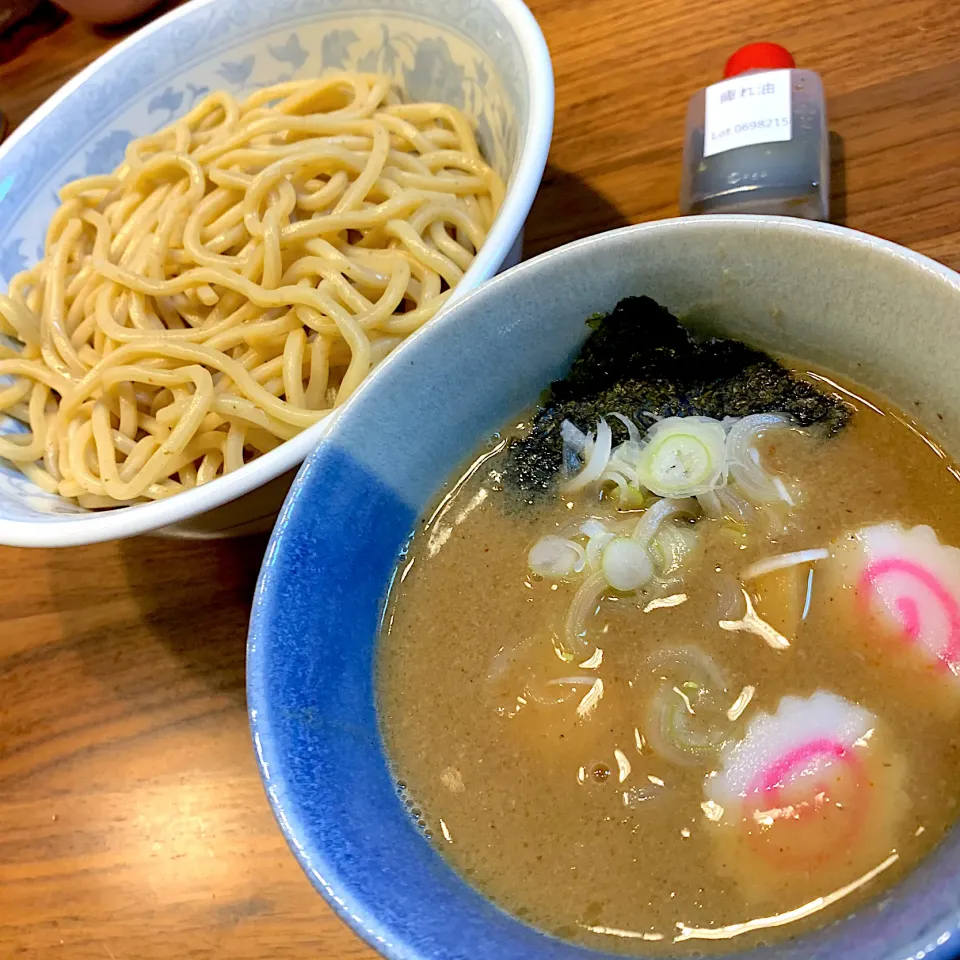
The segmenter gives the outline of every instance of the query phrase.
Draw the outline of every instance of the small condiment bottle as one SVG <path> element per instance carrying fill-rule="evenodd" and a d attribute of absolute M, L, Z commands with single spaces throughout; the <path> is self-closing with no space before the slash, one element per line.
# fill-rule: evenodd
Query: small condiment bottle
<path fill-rule="evenodd" d="M 829 219 L 829 142 L 823 86 L 818 73 L 796 68 L 793 56 L 783 47 L 770 43 L 754 43 L 737 50 L 727 61 L 723 80 L 695 93 L 688 105 L 680 203 L 681 214 L 756 213 L 789 215 L 816 220 Z"/>

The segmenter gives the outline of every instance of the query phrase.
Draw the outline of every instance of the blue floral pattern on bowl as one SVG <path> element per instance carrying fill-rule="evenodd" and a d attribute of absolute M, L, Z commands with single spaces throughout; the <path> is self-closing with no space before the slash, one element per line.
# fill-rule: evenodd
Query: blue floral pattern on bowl
<path fill-rule="evenodd" d="M 263 86 L 337 70 L 363 70 L 389 73 L 413 99 L 441 100 L 463 108 L 474 120 L 481 149 L 506 180 L 512 175 L 522 147 L 520 137 L 527 121 L 527 75 L 521 47 L 500 10 L 476 0 L 244 0 L 196 0 L 174 16 L 157 22 L 137 43 L 110 54 L 94 74 L 74 89 L 22 137 L 14 137 L 0 155 L 0 285 L 42 255 L 46 226 L 57 205 L 59 187 L 77 177 L 108 172 L 120 163 L 131 139 L 154 132 L 188 110 L 212 89 L 224 88 L 240 98 Z M 0 459 L 0 515 L 15 519 L 77 512 L 78 508 L 40 491 L 10 464 Z M 15 430 L 14 420 L 0 420 L 0 434 Z"/>

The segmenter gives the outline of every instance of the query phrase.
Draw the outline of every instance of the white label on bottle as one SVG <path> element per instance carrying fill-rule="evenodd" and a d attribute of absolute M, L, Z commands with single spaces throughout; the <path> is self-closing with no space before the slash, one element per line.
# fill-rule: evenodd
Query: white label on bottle
<path fill-rule="evenodd" d="M 792 135 L 791 98 L 791 70 L 784 69 L 759 73 L 748 73 L 713 84 L 705 89 L 704 158 L 729 150 L 756 144 L 789 141 Z"/>

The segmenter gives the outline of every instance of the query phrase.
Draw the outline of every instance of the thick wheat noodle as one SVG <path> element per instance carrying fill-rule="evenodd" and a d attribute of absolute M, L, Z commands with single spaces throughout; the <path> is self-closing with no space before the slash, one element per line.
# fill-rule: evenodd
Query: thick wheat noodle
<path fill-rule="evenodd" d="M 293 437 L 346 399 L 379 361 L 440 309 L 484 242 L 504 196 L 503 183 L 480 155 L 469 121 L 459 110 L 443 104 L 403 104 L 386 76 L 338 74 L 261 89 L 240 103 L 223 90 L 209 94 L 176 123 L 127 145 L 124 163 L 113 172 L 67 183 L 49 225 L 43 260 L 12 278 L 0 304 L 0 413 L 21 423 L 20 432 L 0 434 L 0 454 L 44 490 L 96 509 L 164 497 L 215 479 Z"/>

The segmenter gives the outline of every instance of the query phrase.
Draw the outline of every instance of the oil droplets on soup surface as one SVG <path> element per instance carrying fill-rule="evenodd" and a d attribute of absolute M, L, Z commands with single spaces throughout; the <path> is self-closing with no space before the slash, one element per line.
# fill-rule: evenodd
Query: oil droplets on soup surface
<path fill-rule="evenodd" d="M 960 493 L 953 468 L 896 408 L 832 377 L 827 388 L 848 390 L 854 416 L 835 436 L 771 414 L 726 421 L 680 416 L 647 423 L 609 416 L 589 434 L 565 425 L 565 452 L 575 459 L 562 486 L 550 495 L 526 499 L 502 484 L 508 439 L 528 429 L 528 420 L 504 432 L 452 483 L 413 537 L 389 597 L 379 655 L 379 704 L 384 734 L 396 774 L 418 806 L 437 847 L 461 873 L 496 903 L 540 929 L 602 949 L 655 955 L 721 952 L 784 938 L 840 917 L 898 877 L 936 844 L 954 818 L 960 770 L 956 720 L 960 710 L 960 549 Z M 624 426 L 612 440 L 606 423 Z"/>

